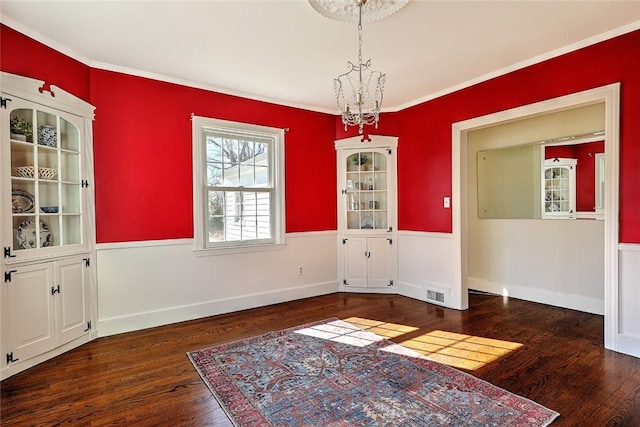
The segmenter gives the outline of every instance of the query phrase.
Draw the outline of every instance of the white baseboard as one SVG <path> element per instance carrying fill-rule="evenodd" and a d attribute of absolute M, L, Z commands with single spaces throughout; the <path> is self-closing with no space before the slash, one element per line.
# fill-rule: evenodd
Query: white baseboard
<path fill-rule="evenodd" d="M 520 299 L 576 310 L 599 315 L 604 315 L 604 300 L 550 291 L 519 286 L 510 285 L 494 282 L 479 278 L 467 277 L 468 289 L 477 290 Z"/>
<path fill-rule="evenodd" d="M 453 309 L 460 310 L 455 304 L 451 304 L 451 287 L 440 283 L 425 280 L 420 284 L 416 284 L 404 282 L 399 282 L 396 288 L 399 294 L 405 296 L 423 301 L 427 303 L 445 307 Z M 429 299 L 427 292 L 429 291 L 435 291 L 443 294 L 445 298 L 445 302 L 443 303 Z"/>
<path fill-rule="evenodd" d="M 197 304 L 182 306 L 112 318 L 103 319 L 99 320 L 97 329 L 101 337 L 169 324 L 253 308 L 310 297 L 338 292 L 338 282 L 333 281 L 290 288 L 205 302 Z"/>

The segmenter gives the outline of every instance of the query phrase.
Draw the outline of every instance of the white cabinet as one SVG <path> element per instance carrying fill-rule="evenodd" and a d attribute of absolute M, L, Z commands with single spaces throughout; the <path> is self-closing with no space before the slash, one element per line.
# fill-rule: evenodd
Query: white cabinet
<path fill-rule="evenodd" d="M 17 266 L 6 271 L 2 299 L 5 309 L 3 309 L 3 340 L 6 365 L 12 365 L 29 360 L 35 356 L 48 352 L 88 333 L 92 327 L 88 294 L 89 290 L 89 267 L 87 259 L 78 257 L 58 261 Z"/>
<path fill-rule="evenodd" d="M 96 336 L 89 326 L 95 323 L 95 290 L 91 262 L 95 244 L 92 183 L 91 130 L 94 107 L 55 86 L 45 87 L 44 82 L 3 72 L 0 77 L 0 239 L 2 250 L 1 260 L 4 280 L 1 284 L 0 305 L 2 312 L 1 377 L 5 378 Z"/>
<path fill-rule="evenodd" d="M 393 286 L 394 269 L 393 250 L 393 242 L 391 238 L 377 237 L 351 237 L 343 239 L 344 251 L 344 276 L 342 284 L 345 288 L 381 288 Z"/>
<path fill-rule="evenodd" d="M 370 141 L 362 141 L 361 137 L 350 138 L 336 141 L 338 184 L 338 262 L 339 282 L 342 291 L 383 292 L 391 292 L 397 271 L 396 230 L 396 158 L 397 138 L 370 135 Z"/>
<path fill-rule="evenodd" d="M 2 290 L 3 312 L 3 350 L 6 364 L 16 363 L 25 360 L 54 348 L 55 339 L 54 330 L 54 312 L 51 300 L 51 287 L 53 283 L 53 267 L 51 263 L 30 265 L 5 271 L 5 278 Z"/>
<path fill-rule="evenodd" d="M 576 206 L 576 172 L 577 160 L 568 158 L 557 158 L 544 160 L 544 172 L 542 175 L 542 186 L 543 190 L 542 205 L 542 218 L 575 218 Z"/>

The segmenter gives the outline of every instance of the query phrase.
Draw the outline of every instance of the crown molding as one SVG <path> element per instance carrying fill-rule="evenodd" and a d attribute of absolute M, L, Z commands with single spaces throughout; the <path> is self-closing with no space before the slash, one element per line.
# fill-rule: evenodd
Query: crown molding
<path fill-rule="evenodd" d="M 92 61 L 90 65 L 92 68 L 115 72 L 165 82 L 228 95 L 240 97 L 247 99 L 274 104 L 281 106 L 334 115 L 340 114 L 335 110 L 314 106 L 289 102 L 278 99 L 261 96 L 245 92 L 230 89 L 179 78 L 116 65 L 97 61 Z"/>
<path fill-rule="evenodd" d="M 185 86 L 279 105 L 294 108 L 334 115 L 340 115 L 339 110 L 310 105 L 294 103 L 272 98 L 264 97 L 244 92 L 154 73 L 106 63 L 94 61 L 76 52 L 5 15 L 0 14 L 0 22 L 45 45 L 88 66 L 99 69 L 127 74 Z M 397 106 L 382 108 L 381 113 L 397 112 L 452 93 L 492 79 L 548 60 L 640 29 L 640 20 L 631 23 L 569 45 L 554 50 L 486 74 L 439 91 L 427 95 Z"/>
<path fill-rule="evenodd" d="M 57 51 L 88 66 L 91 66 L 91 60 L 75 51 L 74 51 L 50 38 L 19 22 L 7 16 L 0 13 L 0 23 L 1 23 Z"/>
<path fill-rule="evenodd" d="M 622 26 L 583 40 L 554 50 L 520 62 L 486 74 L 467 81 L 433 93 L 401 105 L 384 109 L 383 112 L 397 112 L 475 85 L 489 80 L 560 56 L 628 33 L 635 31 L 640 29 L 640 20 L 635 22 Z"/>

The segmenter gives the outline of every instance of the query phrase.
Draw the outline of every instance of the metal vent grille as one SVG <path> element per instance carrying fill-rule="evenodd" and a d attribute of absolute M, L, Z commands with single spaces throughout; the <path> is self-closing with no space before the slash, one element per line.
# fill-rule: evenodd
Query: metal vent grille
<path fill-rule="evenodd" d="M 431 301 L 435 302 L 439 304 L 444 304 L 445 302 L 445 297 L 444 293 L 431 290 L 427 290 L 427 299 Z"/>

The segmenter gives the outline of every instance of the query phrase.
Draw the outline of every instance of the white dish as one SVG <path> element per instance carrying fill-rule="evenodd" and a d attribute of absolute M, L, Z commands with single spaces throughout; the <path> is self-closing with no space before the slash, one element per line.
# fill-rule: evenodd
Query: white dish
<path fill-rule="evenodd" d="M 21 248 L 26 249 L 37 248 L 36 237 L 36 227 L 35 220 L 28 220 L 21 223 L 16 231 L 16 236 L 18 244 Z M 52 236 L 46 224 L 40 221 L 40 247 L 46 247 L 51 246 Z"/>
<path fill-rule="evenodd" d="M 25 191 L 19 190 L 12 190 L 12 213 L 29 213 L 33 212 L 34 205 L 35 201 L 34 196 L 30 193 Z"/>

